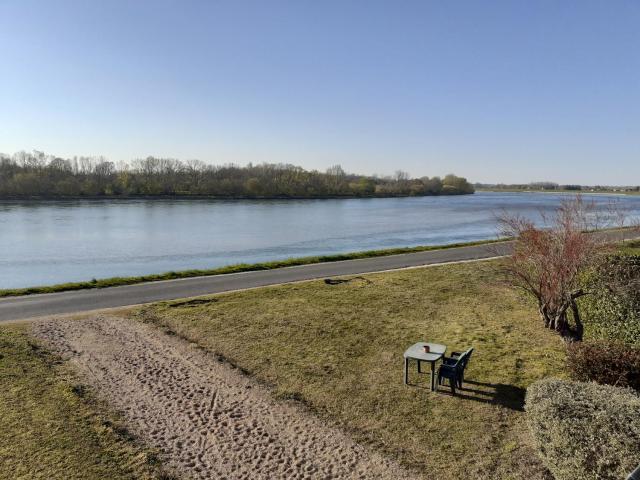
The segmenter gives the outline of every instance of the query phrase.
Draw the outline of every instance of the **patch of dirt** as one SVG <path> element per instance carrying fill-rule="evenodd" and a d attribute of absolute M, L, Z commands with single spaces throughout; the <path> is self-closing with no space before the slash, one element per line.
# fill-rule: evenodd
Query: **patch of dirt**
<path fill-rule="evenodd" d="M 199 306 L 218 302 L 218 298 L 211 298 L 209 299 L 193 299 L 185 301 L 175 302 L 171 302 L 167 304 L 169 308 L 192 307 Z"/>
<path fill-rule="evenodd" d="M 388 459 L 357 444 L 339 429 L 330 427 L 295 403 L 275 400 L 266 388 L 215 357 L 174 336 L 165 335 L 155 327 L 113 316 L 95 316 L 80 320 L 48 320 L 34 324 L 33 333 L 53 350 L 69 360 L 98 394 L 122 413 L 130 429 L 150 446 L 162 451 L 166 465 L 189 478 L 214 479 L 408 479 L 415 477 Z"/>
<path fill-rule="evenodd" d="M 328 278 L 324 280 L 324 283 L 328 285 L 336 285 L 353 282 L 356 281 L 360 281 L 366 284 L 370 284 L 374 283 L 370 280 L 366 278 L 361 276 L 356 276 L 358 277 L 354 277 L 346 279 L 338 279 Z"/>

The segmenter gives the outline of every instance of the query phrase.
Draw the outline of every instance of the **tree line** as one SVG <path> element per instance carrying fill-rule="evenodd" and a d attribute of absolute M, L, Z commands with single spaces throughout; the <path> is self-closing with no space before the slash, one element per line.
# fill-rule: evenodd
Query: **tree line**
<path fill-rule="evenodd" d="M 553 182 L 533 182 L 526 184 L 494 184 L 478 183 L 474 184 L 474 188 L 483 189 L 514 191 L 549 191 L 604 192 L 640 192 L 640 186 L 636 185 L 621 186 L 599 185 L 560 184 Z"/>
<path fill-rule="evenodd" d="M 34 150 L 32 153 L 20 152 L 12 155 L 0 154 L 0 198 L 54 197 L 183 196 L 211 196 L 229 198 L 311 198 L 351 196 L 364 197 L 444 195 L 469 194 L 474 192 L 473 186 L 464 178 L 456 176 L 411 178 L 406 172 L 397 171 L 394 176 L 385 177 L 348 174 L 339 166 L 334 166 L 323 172 L 306 170 L 300 167 L 288 164 L 211 165 L 198 160 L 179 161 L 175 159 L 150 157 L 117 164 L 102 157 L 76 157 L 65 159 Z"/>

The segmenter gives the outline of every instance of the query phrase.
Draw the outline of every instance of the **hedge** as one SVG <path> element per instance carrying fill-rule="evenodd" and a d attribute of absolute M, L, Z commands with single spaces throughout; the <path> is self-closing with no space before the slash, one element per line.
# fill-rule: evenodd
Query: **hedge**
<path fill-rule="evenodd" d="M 589 341 L 585 342 L 575 342 L 567 346 L 567 365 L 572 379 L 580 381 L 593 381 L 597 383 L 622 387 L 629 387 L 640 391 L 640 349 L 620 342 L 602 341 Z"/>
<path fill-rule="evenodd" d="M 640 346 L 640 255 L 618 254 L 609 256 L 584 278 L 584 289 L 589 293 L 579 300 L 580 308 L 585 326 L 586 337 L 620 341 Z"/>
<path fill-rule="evenodd" d="M 526 413 L 528 425 L 544 463 L 557 480 L 623 480 L 640 462 L 640 396 L 628 389 L 582 382 L 546 379 L 529 386 L 526 397 Z"/>

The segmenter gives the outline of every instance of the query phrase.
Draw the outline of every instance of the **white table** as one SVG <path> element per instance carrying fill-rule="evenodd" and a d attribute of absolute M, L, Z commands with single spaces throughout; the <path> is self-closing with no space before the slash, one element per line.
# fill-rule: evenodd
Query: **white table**
<path fill-rule="evenodd" d="M 408 373 L 409 359 L 413 359 L 417 361 L 418 374 L 422 372 L 420 366 L 422 361 L 430 363 L 431 371 L 431 391 L 435 390 L 435 363 L 444 356 L 447 347 L 444 345 L 425 342 L 418 342 L 407 349 L 404 353 L 404 385 L 408 384 Z M 424 352 L 424 346 L 429 346 L 429 353 Z"/>

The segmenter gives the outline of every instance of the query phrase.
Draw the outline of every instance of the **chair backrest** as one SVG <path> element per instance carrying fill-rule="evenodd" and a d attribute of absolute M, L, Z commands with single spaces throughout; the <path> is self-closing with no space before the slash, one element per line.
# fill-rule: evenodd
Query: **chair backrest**
<path fill-rule="evenodd" d="M 455 368 L 461 370 L 459 369 L 463 369 L 466 367 L 466 363 L 468 360 L 469 351 L 468 350 L 464 352 L 457 358 L 457 359 L 454 365 Z"/>
<path fill-rule="evenodd" d="M 474 350 L 473 346 L 463 353 L 463 355 L 459 358 L 463 358 L 464 356 L 463 368 L 467 368 L 466 367 L 469 361 Z"/>

